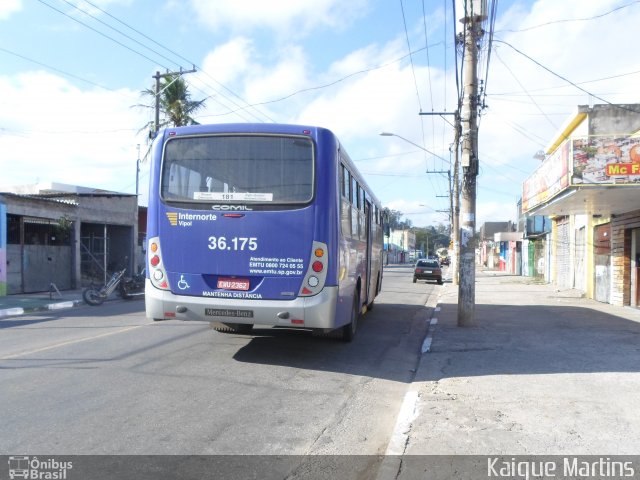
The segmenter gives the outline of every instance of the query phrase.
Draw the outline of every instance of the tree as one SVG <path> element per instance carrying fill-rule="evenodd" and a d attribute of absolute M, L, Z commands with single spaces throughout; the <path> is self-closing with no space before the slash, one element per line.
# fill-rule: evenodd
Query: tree
<path fill-rule="evenodd" d="M 143 129 L 148 128 L 154 133 L 157 129 L 169 126 L 174 126 L 197 125 L 198 123 L 193 117 L 194 114 L 205 106 L 206 99 L 198 100 L 192 100 L 187 84 L 179 73 L 163 75 L 160 81 L 160 124 L 156 127 L 153 121 L 148 122 Z M 153 101 L 152 106 L 146 105 L 139 105 L 150 108 L 155 108 L 155 99 L 156 93 L 154 88 L 143 90 L 142 95 L 150 97 Z"/>
<path fill-rule="evenodd" d="M 416 237 L 416 245 L 422 247 L 424 244 L 425 254 L 429 255 L 440 251 L 440 249 L 447 248 L 450 242 L 450 227 L 440 224 L 435 227 L 431 226 L 412 229 Z"/>
<path fill-rule="evenodd" d="M 391 210 L 387 207 L 383 207 L 383 215 L 385 219 L 386 224 L 389 230 L 396 230 L 398 227 L 402 213 L 396 210 Z"/>

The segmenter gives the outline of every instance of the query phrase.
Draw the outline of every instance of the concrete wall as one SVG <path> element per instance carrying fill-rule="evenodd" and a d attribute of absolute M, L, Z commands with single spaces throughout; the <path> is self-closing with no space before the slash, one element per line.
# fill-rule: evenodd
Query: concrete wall
<path fill-rule="evenodd" d="M 7 293 L 10 294 L 49 291 L 51 282 L 60 290 L 72 289 L 72 270 L 71 266 L 72 256 L 71 246 L 29 245 L 24 245 L 24 251 L 20 245 L 9 245 L 7 262 L 8 274 L 7 282 L 8 284 Z"/>
<path fill-rule="evenodd" d="M 640 104 L 621 104 L 617 106 L 607 105 L 596 105 L 590 109 L 588 109 L 589 135 L 614 134 L 629 134 L 635 132 L 640 129 L 640 115 L 636 112 L 640 111 Z"/>

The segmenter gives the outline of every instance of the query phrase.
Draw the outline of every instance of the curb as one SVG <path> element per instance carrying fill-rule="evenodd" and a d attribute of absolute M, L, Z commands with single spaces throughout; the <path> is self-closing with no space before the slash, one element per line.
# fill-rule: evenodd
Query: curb
<path fill-rule="evenodd" d="M 385 453 L 385 458 L 397 458 L 403 456 L 410 434 L 413 420 L 420 414 L 418 406 L 420 395 L 415 381 L 412 380 L 408 390 L 405 395 L 393 432 Z M 429 317 L 424 319 L 427 324 L 427 331 L 421 347 L 420 364 L 426 354 L 430 352 L 434 331 L 438 321 L 437 315 L 441 310 L 442 293 L 440 290 L 437 300 Z M 394 468 L 387 462 L 381 470 L 382 475 L 378 475 L 378 479 L 396 478 L 390 475 Z M 416 373 L 421 366 L 417 366 Z"/>
<path fill-rule="evenodd" d="M 70 300 L 72 301 L 57 302 L 35 307 L 17 307 L 5 309 L 0 309 L 0 319 L 7 317 L 19 316 L 39 312 L 53 310 L 57 310 L 76 307 L 84 304 L 84 300 Z"/>

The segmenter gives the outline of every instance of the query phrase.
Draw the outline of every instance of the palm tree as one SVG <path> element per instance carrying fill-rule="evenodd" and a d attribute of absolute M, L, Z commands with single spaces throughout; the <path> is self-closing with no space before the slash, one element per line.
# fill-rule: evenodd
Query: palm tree
<path fill-rule="evenodd" d="M 154 121 L 150 121 L 143 129 L 150 128 L 150 138 L 154 137 L 156 132 L 161 128 L 169 126 L 195 125 L 199 123 L 191 116 L 204 107 L 206 99 L 200 100 L 191 100 L 191 96 L 186 83 L 179 73 L 163 75 L 160 80 L 159 89 L 159 99 L 160 121 L 158 126 L 154 125 Z M 142 94 L 152 98 L 155 105 L 156 90 L 153 88 L 144 90 Z"/>

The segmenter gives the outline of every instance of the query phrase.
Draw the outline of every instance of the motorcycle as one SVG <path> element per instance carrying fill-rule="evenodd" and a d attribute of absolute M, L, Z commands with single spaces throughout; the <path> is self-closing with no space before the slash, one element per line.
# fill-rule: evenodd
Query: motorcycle
<path fill-rule="evenodd" d="M 141 273 L 135 274 L 132 277 L 128 278 L 121 279 L 119 286 L 119 293 L 122 298 L 127 300 L 138 297 L 144 296 L 145 286 L 145 275 L 144 270 Z"/>
<path fill-rule="evenodd" d="M 124 278 L 126 269 L 114 272 L 114 273 L 106 284 L 101 287 L 97 287 L 93 285 L 86 288 L 83 292 L 83 298 L 86 303 L 92 306 L 100 306 L 117 288 L 119 294 L 122 298 L 127 300 L 144 295 L 144 291 L 145 277 L 143 273 L 137 274 L 130 278 Z"/>

